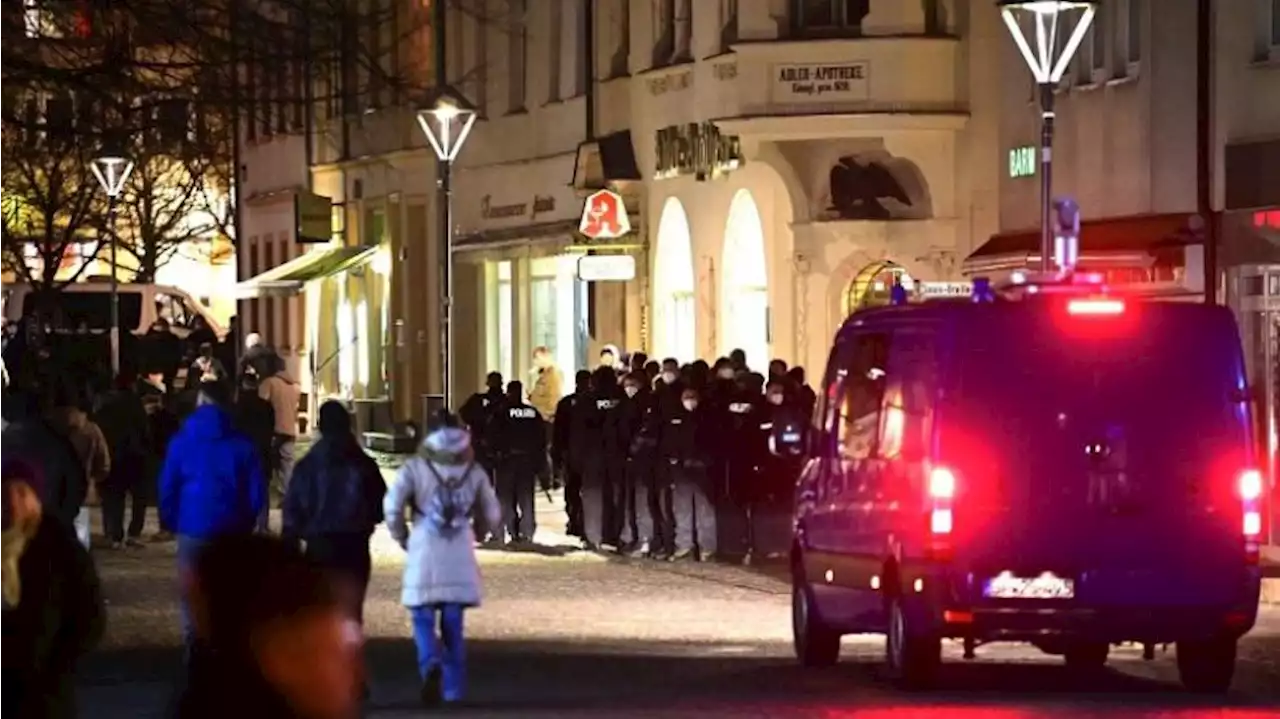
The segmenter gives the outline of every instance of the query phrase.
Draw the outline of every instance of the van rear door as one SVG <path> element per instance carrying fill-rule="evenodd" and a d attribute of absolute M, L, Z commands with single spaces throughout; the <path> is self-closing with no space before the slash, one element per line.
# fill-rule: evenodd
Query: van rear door
<path fill-rule="evenodd" d="M 1248 409 L 1243 397 L 1243 361 L 1234 321 L 1226 309 L 1181 304 L 1117 302 L 1097 313 L 1069 314 L 1062 298 L 1046 298 L 1005 305 L 975 306 L 964 312 L 951 348 L 940 409 L 941 457 L 958 475 L 955 536 L 956 552 L 987 578 L 1005 570 L 1017 577 L 1047 571 L 1073 578 L 1077 600 L 1096 604 L 1177 605 L 1226 604 L 1235 599 L 1244 576 L 1245 560 L 1239 500 L 1232 502 L 1237 476 L 1250 465 Z"/>

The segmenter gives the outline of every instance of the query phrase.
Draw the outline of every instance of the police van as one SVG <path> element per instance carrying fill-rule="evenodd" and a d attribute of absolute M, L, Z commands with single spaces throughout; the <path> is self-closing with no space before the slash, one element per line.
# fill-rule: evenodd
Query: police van
<path fill-rule="evenodd" d="M 1257 468 L 1241 344 L 1232 314 L 1224 307 L 1146 301 L 1118 294 L 1084 276 L 996 288 L 976 281 L 973 298 L 895 304 L 853 314 L 836 335 L 812 424 L 804 433 L 791 556 L 794 645 L 806 667 L 836 663 L 842 634 L 885 634 L 887 674 L 905 686 L 926 687 L 937 676 L 943 639 L 962 639 L 967 659 L 984 643 L 1026 641 L 1080 670 L 1099 670 L 1116 643 L 1140 643 L 1148 660 L 1158 645 L 1175 644 L 1179 677 L 1189 690 L 1221 693 L 1231 685 L 1238 641 L 1255 623 L 1259 599 L 1264 480 Z M 770 438 L 779 446 L 795 436 Z"/>

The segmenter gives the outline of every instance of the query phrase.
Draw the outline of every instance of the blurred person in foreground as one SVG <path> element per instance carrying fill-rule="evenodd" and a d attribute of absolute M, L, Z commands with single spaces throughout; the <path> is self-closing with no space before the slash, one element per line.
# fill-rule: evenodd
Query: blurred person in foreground
<path fill-rule="evenodd" d="M 0 713 L 7 719 L 73 718 L 78 716 L 73 677 L 78 660 L 96 644 L 104 629 L 105 611 L 99 582 L 88 552 L 78 543 L 69 526 L 44 509 L 42 479 L 38 467 L 22 461 L 6 458 L 2 468 L 3 504 L 3 683 Z"/>
<path fill-rule="evenodd" d="M 382 519 L 386 486 L 376 462 L 359 446 L 354 435 L 350 414 L 340 402 L 330 400 L 321 405 L 317 416 L 320 437 L 296 467 L 282 506 L 283 537 L 290 541 L 302 541 L 306 556 L 346 581 L 338 588 L 346 591 L 352 617 L 359 623 L 362 619 L 362 607 L 371 572 L 370 537 Z"/>
<path fill-rule="evenodd" d="M 172 714 L 178 719 L 246 719 L 256 717 L 279 719 L 354 719 L 360 715 L 360 688 L 363 683 L 360 634 L 323 568 L 304 556 L 296 546 L 267 536 L 223 535 L 204 545 L 183 577 L 184 601 L 191 607 L 200 651 L 188 668 L 186 684 Z"/>
<path fill-rule="evenodd" d="M 70 444 L 83 470 L 87 490 L 84 502 L 74 521 L 76 534 L 86 548 L 90 547 L 91 521 L 88 507 L 100 505 L 100 494 L 111 472 L 111 455 L 107 440 L 99 425 L 89 418 L 86 398 L 76 385 L 70 382 L 61 382 L 55 390 L 53 406 L 48 415 L 51 426 L 65 437 Z"/>
<path fill-rule="evenodd" d="M 463 617 L 465 609 L 481 604 L 481 580 L 475 552 L 471 515 L 479 510 L 487 526 L 496 532 L 501 520 L 501 508 L 485 470 L 474 461 L 469 434 L 452 415 L 443 412 L 432 421 L 418 455 L 403 465 L 385 500 L 385 518 L 392 537 L 408 552 L 401 597 L 411 616 L 422 684 L 419 696 L 425 705 L 460 703 L 465 689 L 465 649 L 463 643 Z M 412 528 L 406 520 L 406 509 L 413 513 Z"/>
<path fill-rule="evenodd" d="M 0 453 L 6 460 L 20 458 L 41 474 L 41 499 L 45 512 L 71 528 L 84 503 L 88 489 L 84 470 L 70 442 L 45 419 L 39 395 L 19 390 L 6 393 L 2 407 L 5 426 L 0 436 Z"/>
<path fill-rule="evenodd" d="M 247 436 L 237 429 L 227 408 L 229 397 L 224 384 L 215 382 L 201 384 L 197 394 L 197 407 L 185 421 L 169 444 L 159 478 L 160 492 L 158 506 L 162 524 L 178 535 L 177 558 L 180 571 L 189 568 L 203 547 L 219 535 L 252 533 L 266 500 L 266 485 L 258 450 Z M 191 657 L 193 629 L 189 607 L 183 602 L 181 618 L 188 661 Z"/>
<path fill-rule="evenodd" d="M 134 389 L 137 380 L 128 371 L 121 371 L 114 390 L 100 397 L 93 416 L 107 440 L 111 461 L 110 471 L 102 488 L 103 527 L 111 548 L 142 547 L 141 536 L 144 529 L 151 477 L 148 471 L 151 450 L 150 421 L 144 401 Z M 131 516 L 127 536 L 124 519 L 127 499 L 131 499 Z"/>

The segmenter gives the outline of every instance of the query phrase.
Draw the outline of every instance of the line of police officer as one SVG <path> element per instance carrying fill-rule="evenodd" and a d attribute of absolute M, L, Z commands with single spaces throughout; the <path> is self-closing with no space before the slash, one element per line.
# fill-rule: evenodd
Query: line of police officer
<path fill-rule="evenodd" d="M 588 549 L 610 548 L 636 556 L 679 559 L 695 555 L 706 562 L 717 550 L 716 505 L 734 509 L 745 515 L 747 560 L 756 549 L 754 511 L 758 506 L 788 504 L 796 473 L 795 460 L 775 457 L 767 450 L 771 427 L 781 422 L 800 426 L 812 411 L 814 396 L 800 367 L 790 369 L 778 359 L 770 364 L 769 379 L 748 370 L 741 351 L 709 366 L 702 360 L 682 367 L 673 359 L 651 363 L 639 352 L 630 358 L 630 371 L 620 371 L 603 352 L 600 368 L 576 373 L 574 392 L 559 401 L 551 424 L 523 399 L 523 385 L 512 381 L 503 392 L 501 374 L 490 373 L 487 390 L 470 398 L 459 413 L 473 431 L 478 460 L 493 472 L 504 511 L 505 537 L 495 533 L 495 541 L 530 542 L 535 528 L 533 509 L 538 480 L 548 489 L 555 478 L 564 484 L 570 534 L 580 537 Z M 549 433 L 550 465 L 545 461 Z"/>

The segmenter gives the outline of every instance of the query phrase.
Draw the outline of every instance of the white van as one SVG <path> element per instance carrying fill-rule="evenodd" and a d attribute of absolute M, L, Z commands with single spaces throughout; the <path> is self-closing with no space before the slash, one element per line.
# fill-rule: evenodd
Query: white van
<path fill-rule="evenodd" d="M 227 332 L 212 316 L 207 309 L 182 289 L 166 285 L 121 283 L 118 287 L 121 327 L 139 335 L 145 333 L 155 320 L 162 318 L 168 320 L 175 335 L 184 338 L 191 333 L 197 316 L 202 318 L 221 340 Z M 110 282 L 96 277 L 87 281 L 69 284 L 60 289 L 57 305 L 61 313 L 61 325 L 73 329 L 85 325 L 92 331 L 104 331 L 110 329 Z M 35 296 L 29 283 L 5 285 L 3 292 L 3 316 L 7 322 L 16 322 L 32 311 Z"/>

